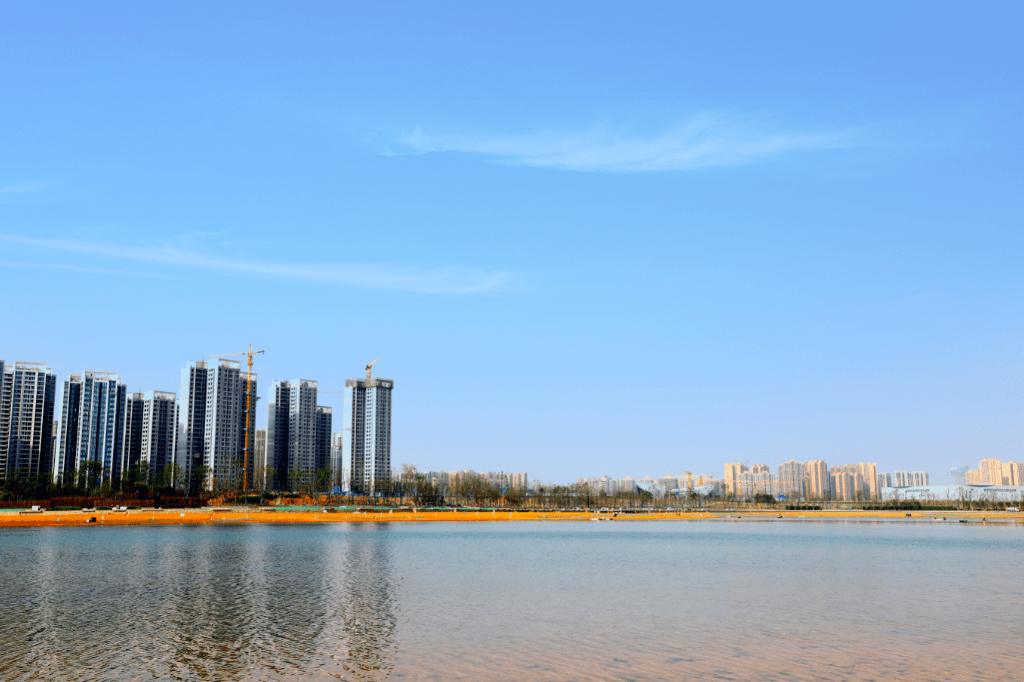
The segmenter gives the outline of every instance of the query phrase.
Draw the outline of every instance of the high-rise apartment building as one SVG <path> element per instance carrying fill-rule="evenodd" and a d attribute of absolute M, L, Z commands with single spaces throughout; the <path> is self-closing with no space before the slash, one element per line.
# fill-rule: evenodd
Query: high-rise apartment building
<path fill-rule="evenodd" d="M 212 477 L 209 483 L 223 489 L 235 489 L 241 487 L 244 481 L 252 481 L 255 461 L 253 453 L 255 442 L 255 407 L 257 391 L 257 375 L 251 375 L 252 405 L 252 417 L 249 421 L 249 433 L 246 439 L 247 373 L 242 371 L 240 361 L 221 358 L 216 366 L 208 372 L 206 427 L 206 440 L 203 462 Z"/>
<path fill-rule="evenodd" d="M 267 441 L 267 466 L 274 468 L 274 480 L 269 483 L 270 488 L 281 489 L 288 489 L 290 403 L 292 395 L 290 381 L 273 381 L 268 402 Z"/>
<path fill-rule="evenodd" d="M 82 481 L 91 486 L 118 480 L 122 474 L 127 410 L 127 389 L 115 372 L 87 371 L 80 375 L 72 375 L 64 384 L 61 413 L 62 417 L 58 459 L 53 474 L 62 476 L 77 471 Z"/>
<path fill-rule="evenodd" d="M 139 392 L 128 394 L 126 400 L 124 438 L 121 468 L 121 477 L 125 476 L 129 470 L 136 468 L 140 465 L 142 449 L 142 435 L 144 416 L 144 395 Z"/>
<path fill-rule="evenodd" d="M 748 472 L 748 467 L 742 463 L 726 463 L 724 466 L 724 478 L 727 494 L 740 495 L 741 493 L 739 479 L 740 475 Z"/>
<path fill-rule="evenodd" d="M 753 496 L 761 494 L 774 495 L 779 495 L 778 482 L 768 469 L 767 465 L 755 465 L 748 471 L 740 473 L 735 478 L 736 494 L 741 497 Z"/>
<path fill-rule="evenodd" d="M 859 467 L 864 486 L 866 486 L 866 498 L 876 500 L 880 497 L 880 490 L 878 484 L 877 463 L 860 463 Z"/>
<path fill-rule="evenodd" d="M 273 382 L 268 410 L 267 444 L 268 460 L 273 460 L 278 486 L 290 487 L 304 481 L 314 480 L 320 470 L 329 470 L 331 466 L 331 447 L 332 409 L 318 404 L 318 385 L 316 381 L 299 379 Z M 329 490 L 334 486 L 328 479 L 323 486 Z"/>
<path fill-rule="evenodd" d="M 913 485 L 911 478 L 910 472 L 903 470 L 895 470 L 893 473 L 893 485 L 898 488 L 909 487 Z"/>
<path fill-rule="evenodd" d="M 1024 472 L 1024 465 L 1020 462 L 1003 462 L 1001 467 L 1002 471 L 1002 485 L 1009 486 L 1020 486 L 1024 485 L 1024 478 L 1021 477 Z"/>
<path fill-rule="evenodd" d="M 0 479 L 16 475 L 23 476 L 51 475 L 53 466 L 52 433 L 56 396 L 56 378 L 46 363 L 16 362 L 13 367 L 0 363 Z"/>
<path fill-rule="evenodd" d="M 864 480 L 861 465 L 840 465 L 830 467 L 829 472 L 832 497 L 837 500 L 850 501 L 861 500 L 870 497 L 870 485 Z"/>
<path fill-rule="evenodd" d="M 1002 485 L 1002 464 L 1001 460 L 994 458 L 981 459 L 979 466 L 981 473 L 981 480 L 983 485 Z"/>
<path fill-rule="evenodd" d="M 183 369 L 178 411 L 177 460 L 190 478 L 195 478 L 199 467 L 205 467 L 205 479 L 196 483 L 206 488 L 232 489 L 241 487 L 244 481 L 252 482 L 255 463 L 255 412 L 257 396 L 257 375 L 251 375 L 251 405 L 247 408 L 247 372 L 241 371 L 240 361 L 221 358 L 214 367 L 203 361 L 193 362 Z M 251 408 L 248 435 L 246 439 L 246 410 Z"/>
<path fill-rule="evenodd" d="M 256 440 L 255 447 L 255 475 L 253 484 L 253 488 L 264 489 L 272 488 L 272 484 L 276 477 L 273 473 L 268 473 L 267 464 L 267 429 L 257 429 L 255 436 Z"/>
<path fill-rule="evenodd" d="M 364 379 L 350 379 L 345 381 L 343 432 L 347 434 L 344 444 L 344 458 L 350 462 L 351 490 L 358 494 L 373 494 L 390 480 L 391 460 L 391 417 L 393 382 L 389 379 L 371 378 Z"/>
<path fill-rule="evenodd" d="M 878 473 L 877 476 L 877 483 L 878 489 L 892 487 L 892 483 L 893 483 L 891 474 L 887 473 Z"/>
<path fill-rule="evenodd" d="M 333 412 L 331 407 L 325 406 L 317 406 L 316 410 L 317 416 L 316 453 L 316 467 L 318 471 L 323 470 L 331 471 L 332 457 L 332 443 L 331 438 L 333 422 Z"/>
<path fill-rule="evenodd" d="M 344 491 L 349 490 L 349 483 L 347 473 L 347 469 L 344 464 L 344 446 L 345 434 L 342 432 L 334 432 L 332 436 L 331 461 L 332 479 L 332 486 L 337 487 Z"/>
<path fill-rule="evenodd" d="M 921 471 L 916 471 L 914 472 L 910 472 L 909 478 L 911 486 L 918 487 L 929 486 L 929 476 L 927 472 Z"/>
<path fill-rule="evenodd" d="M 201 485 L 194 478 L 198 468 L 203 466 L 207 440 L 206 425 L 209 379 L 212 370 L 206 361 L 191 362 L 182 370 L 177 412 L 178 421 L 176 451 L 176 462 L 192 485 Z"/>
<path fill-rule="evenodd" d="M 807 463 L 807 497 L 821 500 L 829 498 L 830 484 L 828 466 L 826 462 L 822 460 L 812 460 Z"/>
<path fill-rule="evenodd" d="M 780 493 L 781 494 L 791 498 L 797 498 L 802 497 L 805 493 L 805 480 L 807 469 L 806 464 L 793 460 L 789 460 L 778 465 L 778 482 Z"/>
<path fill-rule="evenodd" d="M 305 475 L 315 472 L 318 468 L 317 456 L 318 414 L 317 410 L 318 382 L 302 379 L 290 382 L 291 393 L 290 402 L 288 442 L 288 472 L 300 472 Z"/>
<path fill-rule="evenodd" d="M 174 480 L 176 473 L 172 467 L 176 462 L 178 423 L 177 415 L 178 403 L 174 392 L 150 391 L 142 394 L 142 417 L 140 441 L 140 463 L 146 464 L 149 474 L 150 480 L 160 486 L 174 486 L 179 482 Z"/>

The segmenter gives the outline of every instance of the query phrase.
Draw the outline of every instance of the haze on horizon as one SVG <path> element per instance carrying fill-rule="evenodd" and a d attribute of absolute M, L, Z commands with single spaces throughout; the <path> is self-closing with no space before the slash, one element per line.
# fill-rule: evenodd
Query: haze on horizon
<path fill-rule="evenodd" d="M 831 464 L 877 461 L 879 471 L 926 469 L 941 483 L 954 463 L 1024 458 L 1021 185 L 1021 6 L 1007 1 L 978 8 L 952 3 L 737 3 L 713 5 L 589 3 L 197 3 L 10 4 L 0 25 L 4 103 L 0 110 L 0 359 L 48 362 L 60 379 L 88 369 L 117 371 L 133 390 L 177 390 L 181 369 L 189 360 L 257 345 L 261 397 L 274 379 L 307 378 L 336 390 L 379 355 L 375 373 L 395 380 L 392 461 L 428 469 L 525 470 L 546 481 L 690 471 L 721 475 L 723 462 L 825 459 Z"/>

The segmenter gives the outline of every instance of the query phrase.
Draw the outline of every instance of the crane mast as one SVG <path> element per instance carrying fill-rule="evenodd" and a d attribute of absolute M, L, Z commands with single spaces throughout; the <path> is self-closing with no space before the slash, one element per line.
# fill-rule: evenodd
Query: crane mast
<path fill-rule="evenodd" d="M 251 448 L 250 433 L 253 416 L 252 391 L 252 380 L 253 358 L 254 354 L 264 354 L 265 350 L 253 351 L 251 342 L 248 351 L 234 353 L 210 355 L 206 358 L 239 356 L 243 355 L 247 356 L 246 395 L 245 422 L 243 456 L 243 492 L 248 493 L 248 467 Z"/>

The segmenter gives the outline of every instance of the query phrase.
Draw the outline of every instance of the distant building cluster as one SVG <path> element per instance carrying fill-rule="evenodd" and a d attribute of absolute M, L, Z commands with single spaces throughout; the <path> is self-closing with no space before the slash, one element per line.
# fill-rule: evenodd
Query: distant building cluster
<path fill-rule="evenodd" d="M 131 471 L 144 471 L 150 483 L 181 488 L 190 485 L 211 489 L 263 488 L 325 490 L 342 486 L 358 494 L 370 494 L 389 480 L 391 471 L 391 406 L 392 380 L 370 377 L 346 380 L 342 432 L 334 434 L 332 408 L 318 404 L 318 382 L 303 379 L 273 381 L 267 415 L 267 429 L 256 431 L 257 375 L 243 370 L 239 361 L 220 357 L 216 362 L 192 361 L 181 372 L 180 392 L 156 391 L 131 393 L 115 372 L 91 371 L 71 375 L 58 386 L 56 375 L 43 363 L 17 362 L 12 366 L 0 360 L 0 476 L 51 476 L 55 482 L 83 481 L 90 486 L 117 483 Z"/>
<path fill-rule="evenodd" d="M 469 469 L 452 471 L 428 471 L 421 474 L 425 482 L 439 488 L 444 486 L 453 487 L 460 481 L 477 479 L 489 482 L 508 489 L 528 489 L 529 483 L 527 472 L 510 473 L 504 472 L 476 472 Z"/>
<path fill-rule="evenodd" d="M 1024 464 L 1019 461 L 1009 461 L 1005 462 L 996 458 L 988 458 L 980 461 L 978 469 L 970 470 L 965 467 L 959 468 L 954 467 L 952 471 L 954 482 L 962 485 L 981 486 L 1024 486 Z"/>
<path fill-rule="evenodd" d="M 658 478 L 647 476 L 640 478 L 626 477 L 617 479 L 604 476 L 599 478 L 585 477 L 577 479 L 577 484 L 587 486 L 593 494 L 603 494 L 611 496 L 621 493 L 635 493 L 639 491 L 649 492 L 658 497 L 670 495 L 686 494 L 691 490 L 701 495 L 720 494 L 724 488 L 724 481 L 709 474 L 699 475 L 685 473 L 667 474 Z"/>
<path fill-rule="evenodd" d="M 804 462 L 790 460 L 779 465 L 775 474 L 767 464 L 728 463 L 724 465 L 724 474 L 721 479 L 708 474 L 699 475 L 685 472 L 654 478 L 648 476 L 637 478 L 584 477 L 577 480 L 578 484 L 588 486 L 592 493 L 610 495 L 646 491 L 658 496 L 689 494 L 727 496 L 750 498 L 762 495 L 795 500 L 827 500 L 848 501 L 882 499 L 883 488 L 930 485 L 927 472 L 898 471 L 891 473 L 878 473 L 876 463 L 865 463 L 829 466 L 823 459 Z"/>
<path fill-rule="evenodd" d="M 866 463 L 829 466 L 823 459 L 804 462 L 790 460 L 779 465 L 777 476 L 773 475 L 766 464 L 748 466 L 744 463 L 728 463 L 724 465 L 725 494 L 740 497 L 749 497 L 763 494 L 790 499 L 838 500 L 847 501 L 879 498 L 880 483 L 876 463 Z"/>

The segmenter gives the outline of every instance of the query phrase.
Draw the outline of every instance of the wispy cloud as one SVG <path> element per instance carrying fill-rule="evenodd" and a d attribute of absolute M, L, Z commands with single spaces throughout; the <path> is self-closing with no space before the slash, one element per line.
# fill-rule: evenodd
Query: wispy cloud
<path fill-rule="evenodd" d="M 4 187 L 0 187 L 0 194 L 7 194 L 31 192 L 44 188 L 46 186 L 41 183 L 22 183 L 18 184 L 10 185 Z"/>
<path fill-rule="evenodd" d="M 10 268 L 36 270 L 51 270 L 105 275 L 154 278 L 167 278 L 169 275 L 149 271 L 133 270 L 135 271 L 104 268 L 100 268 L 70 264 L 23 261 L 0 261 L 0 270 Z"/>
<path fill-rule="evenodd" d="M 792 132 L 772 131 L 767 123 L 743 117 L 706 112 L 666 131 L 653 135 L 638 135 L 622 130 L 596 128 L 576 133 L 541 133 L 525 135 L 469 135 L 431 134 L 417 129 L 400 141 L 411 153 L 458 152 L 486 155 L 502 163 L 577 171 L 602 172 L 644 172 L 682 170 L 750 164 L 788 153 L 842 148 L 855 144 L 854 136 L 847 132 Z"/>
<path fill-rule="evenodd" d="M 304 280 L 349 287 L 440 294 L 471 294 L 513 290 L 517 288 L 521 277 L 504 271 L 489 272 L 471 271 L 455 268 L 400 268 L 363 264 L 286 264 L 226 259 L 166 244 L 155 247 L 140 247 L 62 239 L 43 239 L 10 234 L 0 234 L 0 242 L 53 251 L 94 255 L 126 260 L 223 272 Z"/>

